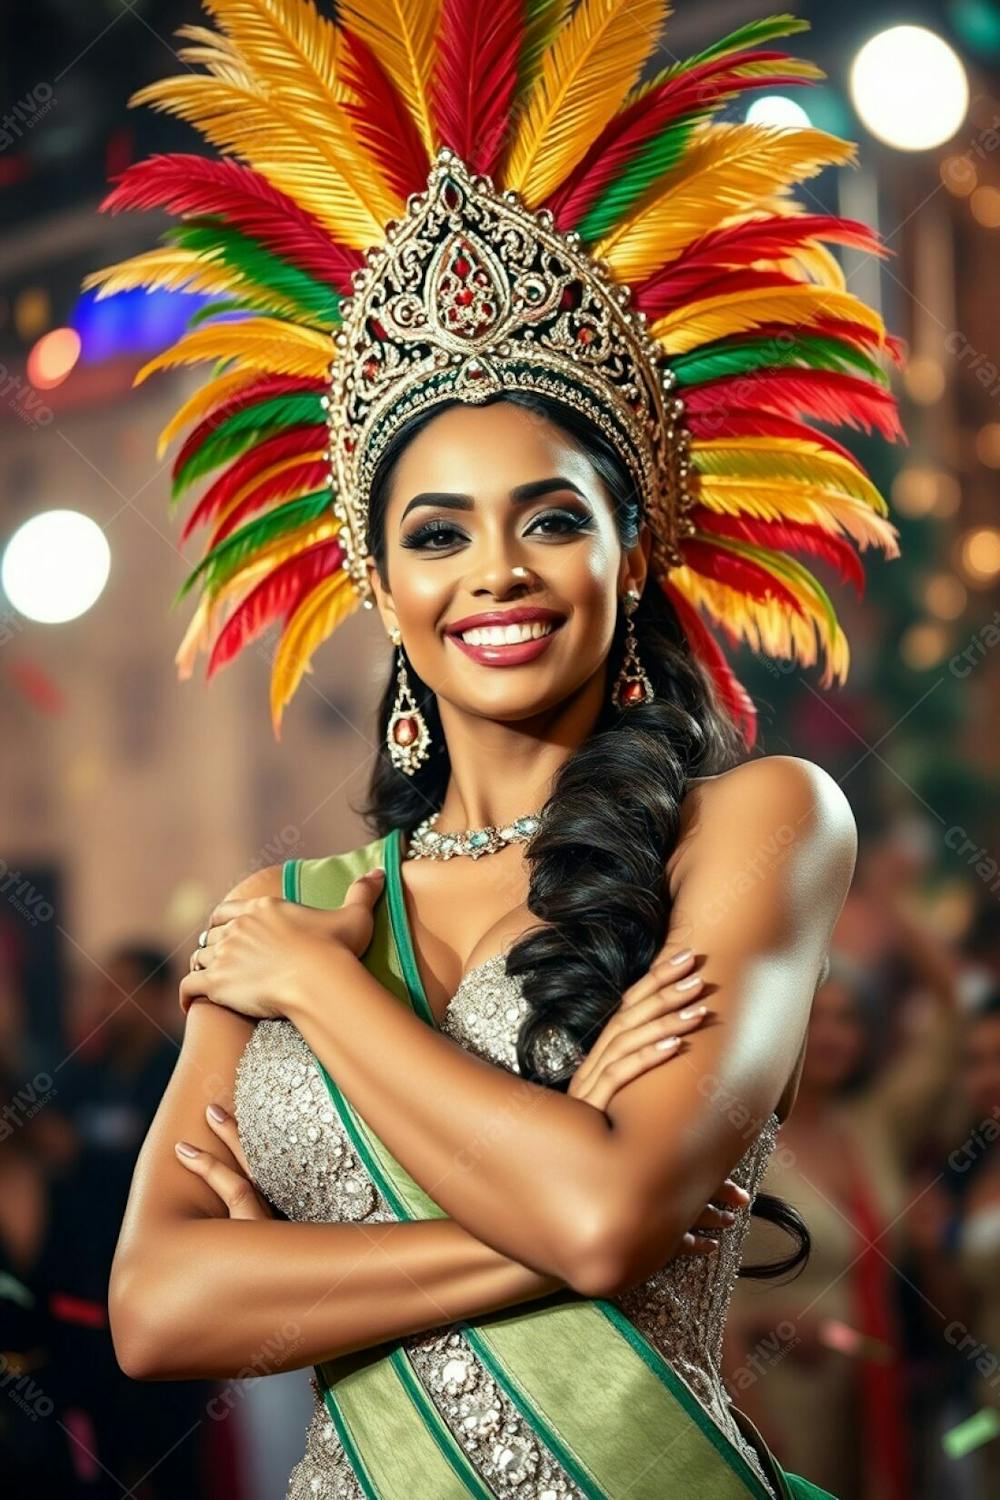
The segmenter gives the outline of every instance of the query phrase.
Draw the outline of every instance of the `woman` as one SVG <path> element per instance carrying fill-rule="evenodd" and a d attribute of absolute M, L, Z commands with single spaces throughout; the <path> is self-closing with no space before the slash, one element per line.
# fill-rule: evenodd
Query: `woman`
<path fill-rule="evenodd" d="M 896 549 L 882 499 L 843 448 L 806 425 L 807 414 L 897 430 L 877 353 L 887 344 L 879 319 L 850 294 L 824 239 L 878 248 L 864 227 L 774 206 L 788 185 L 851 153 L 833 137 L 713 123 L 713 111 L 747 88 L 816 71 L 757 44 L 801 27 L 787 17 L 753 24 L 645 87 L 632 89 L 666 9 L 663 3 L 485 4 L 340 6 L 335 26 L 293 0 L 210 0 L 221 34 L 194 29 L 183 58 L 208 70 L 154 85 L 140 96 L 188 119 L 243 162 L 158 157 L 125 173 L 108 206 L 169 208 L 183 218 L 167 249 L 99 274 L 102 291 L 168 282 L 226 298 L 148 369 L 208 358 L 226 362 L 169 429 L 196 422 L 174 465 L 177 488 L 224 464 L 188 525 L 212 522 L 201 603 L 177 658 L 183 675 L 210 640 L 212 672 L 281 615 L 270 696 L 275 731 L 316 647 L 358 603 L 376 608 L 399 652 L 366 814 L 375 839 L 350 853 L 288 861 L 239 884 L 213 912 L 181 987 L 185 1046 L 138 1166 L 110 1289 L 116 1346 L 125 1368 L 146 1379 L 316 1366 L 317 1411 L 290 1495 L 455 1496 L 806 1496 L 815 1488 L 782 1470 L 726 1399 L 717 1368 L 723 1321 L 760 1172 L 794 1096 L 811 998 L 853 868 L 856 834 L 847 801 L 824 771 L 790 755 L 741 760 L 754 743 L 754 709 L 698 612 L 772 656 L 827 657 L 827 684 L 846 670 L 846 644 L 824 590 L 789 551 L 810 551 L 858 577 L 849 539 Z M 805 1226 L 782 1205 L 760 1197 L 754 1207 L 791 1230 L 806 1248 Z"/>

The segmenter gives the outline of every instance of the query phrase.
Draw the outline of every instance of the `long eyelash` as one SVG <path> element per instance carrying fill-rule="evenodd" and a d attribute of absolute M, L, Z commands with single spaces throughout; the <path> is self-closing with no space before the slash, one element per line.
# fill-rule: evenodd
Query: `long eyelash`
<path fill-rule="evenodd" d="M 438 518 L 430 520 L 402 539 L 401 545 L 410 548 L 419 548 L 436 535 L 444 533 L 460 534 L 453 524 Z M 541 521 L 557 518 L 568 523 L 566 534 L 584 529 L 590 524 L 591 516 L 580 512 L 554 509 L 539 514 L 532 522 L 532 527 Z"/>

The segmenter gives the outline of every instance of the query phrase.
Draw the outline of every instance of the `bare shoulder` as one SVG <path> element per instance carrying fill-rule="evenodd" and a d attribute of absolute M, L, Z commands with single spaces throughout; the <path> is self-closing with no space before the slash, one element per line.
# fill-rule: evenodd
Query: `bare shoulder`
<path fill-rule="evenodd" d="M 257 869 L 239 880 L 226 894 L 223 899 L 249 900 L 261 896 L 282 896 L 282 883 L 283 865 L 279 863 Z"/>
<path fill-rule="evenodd" d="M 803 757 L 780 754 L 751 759 L 718 775 L 691 781 L 681 807 L 679 837 L 666 867 L 672 890 L 691 866 L 722 854 L 730 863 L 756 859 L 775 859 L 794 854 L 796 862 L 819 862 L 832 891 L 846 897 L 857 855 L 857 826 L 851 806 L 839 783 L 823 768 Z"/>

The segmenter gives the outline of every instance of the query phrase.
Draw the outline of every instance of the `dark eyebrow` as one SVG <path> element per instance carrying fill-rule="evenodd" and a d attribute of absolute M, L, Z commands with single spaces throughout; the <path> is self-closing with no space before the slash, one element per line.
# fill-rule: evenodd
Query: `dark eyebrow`
<path fill-rule="evenodd" d="M 585 497 L 579 487 L 569 479 L 556 476 L 534 481 L 515 487 L 510 494 L 511 504 L 523 504 L 556 490 L 571 490 L 581 497 Z M 442 492 L 422 492 L 409 500 L 400 519 L 401 524 L 411 510 L 421 506 L 432 506 L 458 510 L 471 510 L 475 506 L 472 497 L 466 494 Z"/>

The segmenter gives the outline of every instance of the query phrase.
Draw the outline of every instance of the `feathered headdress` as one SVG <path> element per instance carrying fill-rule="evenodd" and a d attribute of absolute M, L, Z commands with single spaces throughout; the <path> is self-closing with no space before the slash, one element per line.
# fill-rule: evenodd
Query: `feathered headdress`
<path fill-rule="evenodd" d="M 364 565 L 369 484 L 378 456 L 400 421 L 450 395 L 472 402 L 507 386 L 547 391 L 585 411 L 615 444 L 633 475 L 653 537 L 652 570 L 725 707 L 753 746 L 756 711 L 709 627 L 766 655 L 824 664 L 823 686 L 846 677 L 849 649 L 828 594 L 794 552 L 825 559 L 861 592 L 865 575 L 853 544 L 899 553 L 885 502 L 855 458 L 814 422 L 900 435 L 883 359 L 899 357 L 878 316 L 848 290 L 831 243 L 883 254 L 867 226 L 801 207 L 789 191 L 827 166 L 850 162 L 854 147 L 822 131 L 716 121 L 719 108 L 751 88 L 809 82 L 821 73 L 772 46 L 806 24 L 786 14 L 747 25 L 697 56 L 637 83 L 669 8 L 668 0 L 582 0 L 573 11 L 568 0 L 340 0 L 337 21 L 322 18 L 309 0 L 202 0 L 219 30 L 185 26 L 187 73 L 146 86 L 134 99 L 191 122 L 223 156 L 159 155 L 127 169 L 105 201 L 106 210 L 163 208 L 180 218 L 162 247 L 89 277 L 102 296 L 141 285 L 203 292 L 213 298 L 182 338 L 138 373 L 210 360 L 212 375 L 165 428 L 161 448 L 187 429 L 173 468 L 175 499 L 213 473 L 182 534 L 206 527 L 205 552 L 177 596 L 200 584 L 202 597 L 175 660 L 183 678 L 206 649 L 209 676 L 280 618 L 270 689 L 274 732 L 317 647 L 369 594 Z"/>

